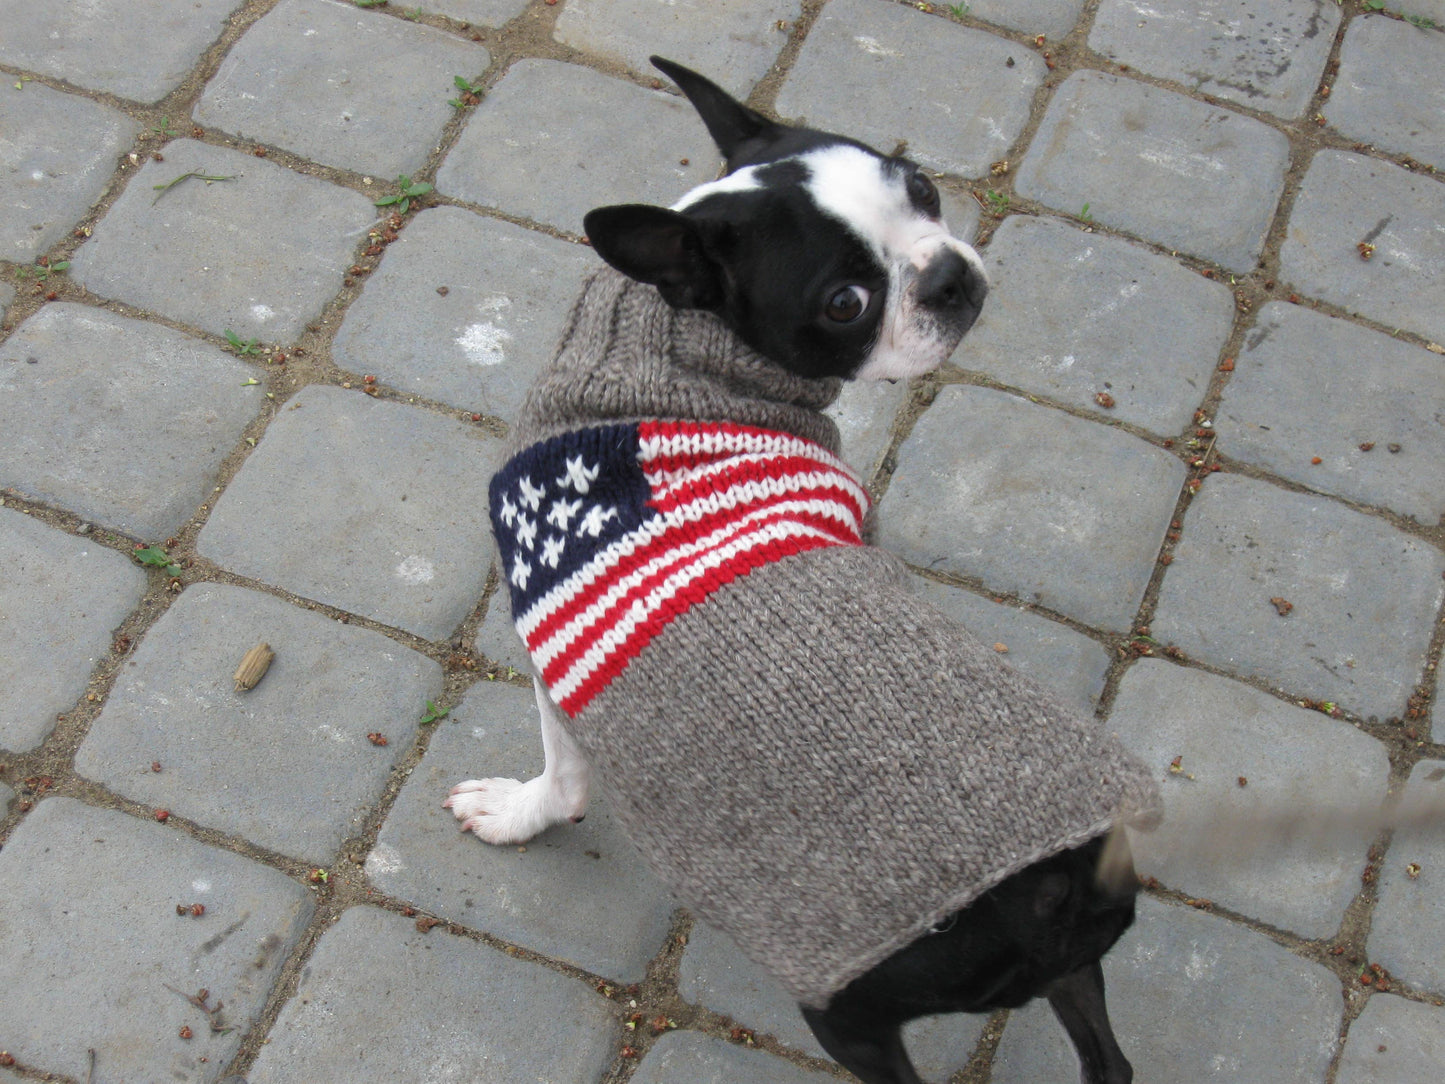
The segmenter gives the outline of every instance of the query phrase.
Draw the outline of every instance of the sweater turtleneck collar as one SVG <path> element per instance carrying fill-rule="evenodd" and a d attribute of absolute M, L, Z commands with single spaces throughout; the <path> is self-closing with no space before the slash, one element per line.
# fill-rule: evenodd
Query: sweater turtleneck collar
<path fill-rule="evenodd" d="M 553 360 L 529 392 L 511 442 L 515 449 L 566 431 L 598 424 L 649 418 L 727 421 L 790 433 L 839 452 L 837 425 L 821 411 L 838 396 L 843 382 L 837 378 L 804 378 L 791 373 L 751 349 L 713 313 L 672 309 L 654 287 L 638 283 L 609 268 L 602 268 L 588 279 L 571 313 Z"/>

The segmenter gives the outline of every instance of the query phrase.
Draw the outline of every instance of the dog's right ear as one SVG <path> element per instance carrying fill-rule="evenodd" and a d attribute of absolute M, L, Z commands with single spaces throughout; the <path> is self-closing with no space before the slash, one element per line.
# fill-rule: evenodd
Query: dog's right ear
<path fill-rule="evenodd" d="M 658 56 L 651 56 L 651 63 L 675 82 L 693 104 L 731 169 L 742 152 L 749 152 L 775 139 L 788 128 L 739 103 L 711 80 L 677 63 Z"/>
<path fill-rule="evenodd" d="M 663 297 L 674 308 L 718 309 L 723 301 L 722 279 L 717 266 L 707 253 L 701 228 L 695 221 L 676 211 L 648 205 L 632 204 L 596 208 L 584 217 L 584 227 L 590 244 L 607 263 L 634 280 L 656 286 Z"/>

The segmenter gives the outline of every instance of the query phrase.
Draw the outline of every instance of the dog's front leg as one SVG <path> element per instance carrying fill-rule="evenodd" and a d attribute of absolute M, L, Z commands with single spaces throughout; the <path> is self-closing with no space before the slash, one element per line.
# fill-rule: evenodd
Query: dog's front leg
<path fill-rule="evenodd" d="M 1132 1067 L 1118 1045 L 1108 1018 L 1102 969 L 1097 960 L 1051 983 L 1046 993 L 1051 1006 L 1073 1042 L 1080 1060 L 1082 1084 L 1130 1084 L 1133 1078 Z"/>
<path fill-rule="evenodd" d="M 579 822 L 585 814 L 589 787 L 589 766 L 561 722 L 560 713 L 540 680 L 533 681 L 539 710 L 545 764 L 542 774 L 526 782 L 505 778 L 490 778 L 464 781 L 453 788 L 443 805 L 454 813 L 464 831 L 471 831 L 486 842 L 497 844 L 521 844 L 552 825 L 564 821 Z"/>

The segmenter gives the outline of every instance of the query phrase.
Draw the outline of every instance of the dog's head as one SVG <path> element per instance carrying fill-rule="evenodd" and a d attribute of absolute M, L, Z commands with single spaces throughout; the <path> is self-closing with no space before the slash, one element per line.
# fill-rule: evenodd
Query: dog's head
<path fill-rule="evenodd" d="M 822 131 L 778 124 L 736 101 L 711 81 L 675 63 L 654 56 L 651 61 L 678 84 L 698 111 L 727 162 L 726 176 L 694 189 L 670 209 L 643 205 L 610 206 L 591 211 L 584 221 L 589 239 L 602 259 L 632 278 L 655 285 L 672 306 L 716 312 L 754 349 L 799 375 L 899 379 L 927 372 L 945 361 L 977 317 L 988 286 L 975 250 L 950 235 L 940 216 L 939 194 L 931 179 L 908 158 L 883 155 L 858 141 Z"/>

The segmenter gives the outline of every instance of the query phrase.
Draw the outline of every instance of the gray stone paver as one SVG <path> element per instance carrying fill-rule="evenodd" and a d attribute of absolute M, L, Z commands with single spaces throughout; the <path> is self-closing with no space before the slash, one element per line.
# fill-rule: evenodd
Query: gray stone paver
<path fill-rule="evenodd" d="M 1216 417 L 1219 451 L 1303 485 L 1365 503 L 1376 503 L 1432 526 L 1445 512 L 1445 493 L 1431 464 L 1445 463 L 1445 429 L 1439 421 L 1445 409 L 1445 358 L 1385 335 L 1293 305 L 1275 301 L 1263 307 L 1240 352 Z"/>
<path fill-rule="evenodd" d="M 1383 1081 L 1432 1080 L 1445 1075 L 1445 1013 L 1439 1006 L 1414 1002 L 1391 996 L 1373 996 L 1359 1017 L 1352 1023 L 1340 1063 L 1337 1084 L 1372 1084 Z"/>
<path fill-rule="evenodd" d="M 1323 300 L 1378 322 L 1390 330 L 1400 328 L 1441 341 L 1445 339 L 1445 307 L 1438 303 L 1445 286 L 1445 233 L 1438 225 L 1445 217 L 1445 185 L 1435 178 L 1413 174 L 1393 164 L 1347 152 L 1324 150 L 1314 156 L 1294 206 L 1280 254 L 1280 278 L 1304 295 Z M 1369 259 L 1360 258 L 1360 244 L 1375 246 Z"/>
<path fill-rule="evenodd" d="M 909 156 L 928 167 L 966 176 L 982 174 L 1007 151 L 1027 120 L 1031 98 L 1047 72 L 1039 55 L 984 32 L 962 27 L 937 15 L 923 20 L 899 5 L 857 0 L 834 0 L 822 11 L 777 99 L 777 112 L 818 128 L 846 132 L 888 154 L 906 139 Z M 917 80 L 918 70 L 947 70 L 947 80 Z M 908 94 L 897 93 L 900 86 L 908 86 Z"/>
<path fill-rule="evenodd" d="M 1144 900 L 1134 926 L 1103 962 L 1112 1024 L 1139 1080 L 1157 1084 L 1190 1084 L 1202 1080 L 1256 1084 L 1293 1084 L 1321 1081 L 1332 1057 L 1344 1004 L 1337 978 L 1322 966 L 1305 961 L 1256 932 L 1191 909 Z M 1010 1017 L 995 1063 L 993 1081 L 1000 1084 L 1076 1080 L 1077 1061 L 1061 1027 L 1041 1001 Z"/>
<path fill-rule="evenodd" d="M 521 14 L 528 6 L 530 0 L 419 0 L 414 6 L 423 11 L 445 15 L 457 20 L 487 27 L 499 27 Z"/>
<path fill-rule="evenodd" d="M 965 369 L 981 371 L 1002 382 L 1108 418 L 1122 420 L 1167 436 L 1182 431 L 1205 396 L 1220 351 L 1231 330 L 1235 302 L 1226 287 L 1190 272 L 1169 259 L 1116 238 L 1086 232 L 1052 219 L 1012 216 L 1003 222 L 987 248 L 987 265 L 992 290 L 975 330 L 964 339 L 952 362 Z M 1098 395 L 1109 395 L 1113 406 L 1100 406 Z"/>
<path fill-rule="evenodd" d="M 1445 168 L 1445 87 L 1434 76 L 1445 62 L 1445 35 L 1399 21 L 1380 16 L 1356 20 L 1348 31 L 1340 56 L 1341 64 L 1323 113 L 1328 122 L 1348 138 L 1360 140 L 1388 151 L 1406 154 L 1421 162 Z"/>
<path fill-rule="evenodd" d="M 389 772 L 411 743 L 426 699 L 441 695 L 441 666 L 373 631 L 348 626 L 256 592 L 215 583 L 188 588 L 131 654 L 102 712 L 75 756 L 77 771 L 138 802 L 175 813 L 316 865 L 327 865 L 384 788 Z M 260 685 L 237 693 L 232 678 L 245 652 L 263 641 L 277 654 Z M 378 747 L 367 737 L 379 732 L 389 744 Z"/>
<path fill-rule="evenodd" d="M 1445 555 L 1385 523 L 1323 499 L 1234 476 L 1216 475 L 1206 482 L 1185 520 L 1185 531 L 1163 583 L 1152 629 L 1156 640 L 1177 645 L 1187 655 L 1269 683 L 1293 696 L 1340 703 L 1345 710 L 1382 718 L 1400 714 L 1423 670 L 1430 631 L 1445 595 Z M 1280 615 L 1276 597 L 1292 608 Z"/>
<path fill-rule="evenodd" d="M 636 1084 L 675 1084 L 684 1080 L 691 1084 L 818 1084 L 837 1079 L 831 1075 L 798 1067 L 772 1055 L 690 1032 L 673 1032 L 663 1036 L 643 1060 L 632 1080 Z"/>
<path fill-rule="evenodd" d="M 658 75 L 647 59 L 656 54 L 702 72 L 736 97 L 745 98 L 772 65 L 786 43 L 788 26 L 802 13 L 801 0 L 673 0 L 571 0 L 558 16 L 554 36 L 559 42 L 627 66 L 634 71 L 654 77 Z"/>
<path fill-rule="evenodd" d="M 1332 937 L 1359 888 L 1367 851 L 1375 833 L 1367 821 L 1352 823 L 1319 839 L 1308 835 L 1293 845 L 1254 845 L 1246 839 L 1231 847 L 1229 830 L 1210 831 L 1211 819 L 1237 818 L 1242 833 L 1253 820 L 1265 831 L 1271 811 L 1297 809 L 1310 802 L 1339 811 L 1368 810 L 1384 802 L 1390 766 L 1385 746 L 1346 724 L 1288 704 L 1238 682 L 1156 660 L 1141 660 L 1124 676 L 1107 725 L 1157 777 L 1166 807 L 1165 823 L 1156 831 L 1133 837 L 1136 869 L 1166 885 L 1312 939 Z"/>
<path fill-rule="evenodd" d="M 1427 823 L 1404 826 L 1395 833 L 1379 874 L 1379 900 L 1369 942 L 1370 959 L 1383 965 L 1396 977 L 1435 994 L 1437 998 L 1445 994 L 1445 963 L 1436 948 L 1445 932 L 1445 917 L 1437 906 L 1445 880 L 1445 846 L 1437 827 Z M 1434 809 L 1436 819 L 1445 796 L 1445 760 L 1423 760 L 1414 766 L 1400 803 L 1405 814 L 1422 806 Z M 1410 865 L 1419 866 L 1412 877 Z"/>
<path fill-rule="evenodd" d="M 308 963 L 295 997 L 286 1006 L 248 1077 L 249 1084 L 300 1084 L 324 1077 L 361 1084 L 432 1084 L 439 1081 L 500 1081 L 545 1080 L 559 1084 L 592 1084 L 614 1057 L 621 1031 L 614 1006 L 578 980 L 514 960 L 498 950 L 437 930 L 419 932 L 414 920 L 369 907 L 351 908 L 327 931 Z"/>
<path fill-rule="evenodd" d="M 233 149 L 181 139 L 166 146 L 164 162 L 148 161 L 130 180 L 124 193 L 72 260 L 71 276 L 97 294 L 152 310 L 219 335 L 230 329 L 242 338 L 284 343 L 298 336 L 340 286 L 355 247 L 379 213 L 365 197 Z M 223 182 L 184 181 L 158 196 L 155 188 L 193 171 L 236 179 Z"/>
<path fill-rule="evenodd" d="M 512 622 L 509 594 L 505 584 L 501 584 L 491 595 L 486 612 L 480 625 L 473 646 L 476 652 L 499 665 L 511 667 L 528 676 L 533 673 L 530 658 Z"/>
<path fill-rule="evenodd" d="M 615 203 L 673 204 L 687 190 L 716 176 L 720 160 L 698 117 L 680 96 L 651 90 L 580 67 L 548 60 L 522 60 L 513 65 L 482 102 L 438 170 L 436 186 L 441 193 L 488 208 L 495 208 L 581 235 L 584 213 L 598 206 Z M 557 102 L 568 102 L 566 110 L 557 109 Z"/>
<path fill-rule="evenodd" d="M 1140 601 L 1186 473 L 1178 459 L 1127 434 L 1054 413 L 992 388 L 945 387 L 901 448 L 892 483 L 879 508 L 879 543 L 924 568 L 980 577 L 988 588 L 1020 596 L 1090 624 L 1118 630 L 1128 627 Z"/>
<path fill-rule="evenodd" d="M 966 6 L 970 16 L 1029 34 L 1043 33 L 1050 38 L 1061 37 L 1074 27 L 1085 0 L 973 0 Z"/>
<path fill-rule="evenodd" d="M 141 126 L 114 109 L 34 83 L 19 93 L 0 94 L 0 148 L 4 149 L 0 171 L 0 256 L 24 264 L 53 246 L 92 205 L 110 180 L 117 155 L 129 145 Z"/>
<path fill-rule="evenodd" d="M 685 1000 L 728 1016 L 759 1035 L 770 1035 L 786 1046 L 817 1058 L 827 1057 L 803 1019 L 796 1003 L 763 971 L 744 956 L 727 936 L 700 922 L 694 925 L 679 968 L 678 991 Z"/>
<path fill-rule="evenodd" d="M 52 730 L 57 714 L 68 710 L 79 699 L 97 662 L 111 649 L 111 633 L 135 607 L 146 587 L 146 575 L 128 559 L 91 541 L 53 530 L 15 511 L 0 508 L 0 565 L 12 574 L 0 582 L 0 641 L 8 645 L 0 658 L 0 733 L 0 748 L 21 751 L 37 746 Z"/>
<path fill-rule="evenodd" d="M 510 685 L 482 683 L 474 687 L 433 733 L 426 756 L 410 776 L 365 863 L 369 880 L 382 892 L 457 923 L 565 961 L 603 977 L 625 983 L 638 982 L 665 939 L 675 901 L 651 875 L 595 791 L 584 822 L 552 828 L 522 848 L 492 846 L 458 830 L 458 821 L 442 804 L 452 786 L 466 779 L 492 777 L 527 779 L 539 774 L 543 763 L 534 693 Z"/>
<path fill-rule="evenodd" d="M 177 529 L 205 496 L 222 461 L 240 442 L 242 432 L 261 409 L 263 388 L 245 385 L 259 375 L 258 367 L 228 355 L 213 345 L 164 327 L 75 303 L 50 304 L 22 324 L 0 348 L 0 428 L 7 436 L 0 444 L 0 484 L 144 539 L 163 539 Z"/>
<path fill-rule="evenodd" d="M 1328 0 L 1209 0 L 1177 7 L 1142 3 L 1138 0 L 1103 0 L 1088 40 L 1091 48 L 1111 60 L 1181 83 L 1189 88 L 1285 118 L 1299 117 L 1316 89 L 1341 18 L 1339 7 Z"/>
<path fill-rule="evenodd" d="M 1437 28 L 1445 24 L 1445 0 L 1399 0 L 1391 10 L 1398 12 L 1407 17 L 1412 16 L 1423 19 L 1429 19 Z"/>
<path fill-rule="evenodd" d="M 83 1080 L 90 1047 L 110 1080 L 217 1081 L 260 1010 L 283 961 L 295 945 L 314 908 L 308 891 L 284 875 L 233 853 L 203 845 L 176 830 L 66 798 L 42 800 L 0 850 L 0 912 L 0 964 L 8 975 L 23 976 L 24 997 L 0 996 L 0 1035 L 11 1054 L 33 1068 Z M 235 1029 L 213 1034 L 203 1013 L 185 1000 L 203 988 L 225 1006 L 221 1022 Z M 203 915 L 177 915 L 177 906 L 203 905 Z M 195 1038 L 179 1038 L 181 1027 L 188 1026 Z"/>
<path fill-rule="evenodd" d="M 358 374 L 373 374 L 383 383 L 470 411 L 512 420 L 533 377 L 548 360 L 584 276 L 597 265 L 596 256 L 587 248 L 456 208 L 440 207 L 423 211 L 388 250 L 357 301 L 349 308 L 332 349 L 337 363 Z"/>
<path fill-rule="evenodd" d="M 1045 685 L 1085 715 L 1093 712 L 1103 688 L 1105 673 L 1111 661 L 1108 651 L 1099 643 L 1059 623 L 1021 609 L 997 603 L 968 591 L 930 581 L 920 581 L 920 592 L 927 601 L 969 629 L 980 640 L 995 647 L 1009 665 Z"/>
<path fill-rule="evenodd" d="M 376 175 L 387 181 L 420 169 L 454 112 L 447 100 L 456 96 L 453 77 L 476 78 L 491 62 L 486 49 L 442 32 L 330 0 L 284 0 L 246 32 L 209 83 L 193 114 L 198 123 L 290 150 L 318 162 Z"/>
<path fill-rule="evenodd" d="M 910 396 L 907 384 L 871 381 L 846 383 L 839 398 L 825 411 L 838 425 L 842 442 L 842 456 L 866 482 L 872 477 L 891 442 L 893 423 Z"/>
<path fill-rule="evenodd" d="M 486 519 L 486 484 L 497 458 L 497 442 L 462 423 L 416 408 L 332 387 L 310 387 L 290 400 L 218 503 L 197 541 L 198 552 L 226 568 L 435 640 L 449 636 L 481 596 L 493 548 Z"/>
<path fill-rule="evenodd" d="M 1283 188 L 1290 148 L 1284 135 L 1260 122 L 1160 88 L 1089 70 L 1071 75 L 1058 89 L 1017 173 L 1016 188 L 1022 194 L 1068 214 L 1080 214 L 1086 205 L 1094 221 L 1220 264 L 1235 272 L 1253 268 Z"/>
<path fill-rule="evenodd" d="M 542 760 L 525 661 L 493 565 L 484 489 L 530 373 L 545 360 L 592 252 L 577 242 L 586 210 L 610 202 L 672 203 L 719 167 L 704 125 L 645 58 L 668 54 L 786 116 L 905 150 L 939 173 L 945 219 L 973 238 L 989 187 L 1010 192 L 1012 218 L 985 216 L 980 251 L 995 281 L 982 320 L 938 381 L 848 387 L 833 408 L 845 454 L 881 494 L 881 538 L 912 562 L 921 604 L 941 607 L 1081 711 L 1095 710 L 1161 774 L 1171 818 L 1137 845 L 1140 867 L 1173 891 L 1216 900 L 1213 914 L 1144 896 L 1139 925 L 1106 960 L 1114 1025 L 1142 1080 L 1317 1084 L 1438 1080 L 1445 858 L 1435 828 L 1397 830 L 1363 895 L 1364 829 L 1269 844 L 1276 802 L 1369 810 L 1384 791 L 1384 753 L 1411 772 L 1409 801 L 1438 788 L 1440 691 L 1425 651 L 1444 614 L 1439 425 L 1445 337 L 1440 33 L 1332 0 L 974 0 L 966 5 L 888 1 L 420 0 L 362 9 L 351 0 L 0 0 L 0 667 L 0 974 L 0 1046 L 22 1060 L 0 1080 L 50 1079 L 110 1081 L 368 1080 L 794 1084 L 835 1079 L 789 999 L 726 941 L 697 926 L 686 948 L 667 942 L 677 905 L 642 866 L 597 792 L 587 820 L 501 850 L 459 833 L 441 798 L 467 775 L 532 775 Z M 1013 1014 L 985 1076 L 1041 1084 L 1078 1078 L 1064 1033 L 1038 1004 Z M 972 1062 L 984 1020 L 968 1015 L 917 1022 L 906 1037 L 926 1080 L 943 1082 Z M 386 248 L 363 253 L 385 213 L 372 205 L 404 168 L 439 187 Z M 1210 407 L 1222 469 L 1176 514 L 1198 407 Z M 628 1014 L 669 1012 L 676 996 L 700 1011 L 637 1060 L 621 1057 Z M 185 589 L 135 565 L 110 530 L 148 543 L 177 535 Z M 1187 656 L 1118 666 L 1149 575 L 1161 580 L 1144 613 L 1154 640 Z M 1390 969 L 1390 993 L 1372 992 L 1320 947 L 1352 899 L 1342 950 Z M 265 681 L 236 695 L 230 674 L 253 638 L 279 649 Z M 224 350 L 227 329 L 292 353 L 285 370 Z M 1297 706 L 1305 698 L 1388 720 L 1404 715 L 1400 725 L 1357 725 Z M 486 74 L 491 89 L 458 114 L 451 76 Z M 226 1035 L 169 987 L 225 1001 Z M 1445 22 L 1445 0 L 1390 0 L 1388 11 Z M 24 271 L 40 253 L 73 263 L 44 285 Z M 728 1020 L 759 1033 L 766 1051 L 727 1041 Z M 195 169 L 235 180 L 157 187 Z M 1253 833 L 1275 857 L 1227 845 Z M 495 681 L 454 653 L 473 647 Z M 419 723 L 427 699 L 451 714 Z"/>
<path fill-rule="evenodd" d="M 238 0 L 155 0 L 139 6 L 126 0 L 55 0 L 39 6 L 24 0 L 0 0 L 0 24 L 7 28 L 0 40 L 0 63 L 58 78 L 88 89 L 108 92 L 142 103 L 158 102 L 184 79 L 204 49 L 220 35 L 229 14 L 239 5 Z"/>

